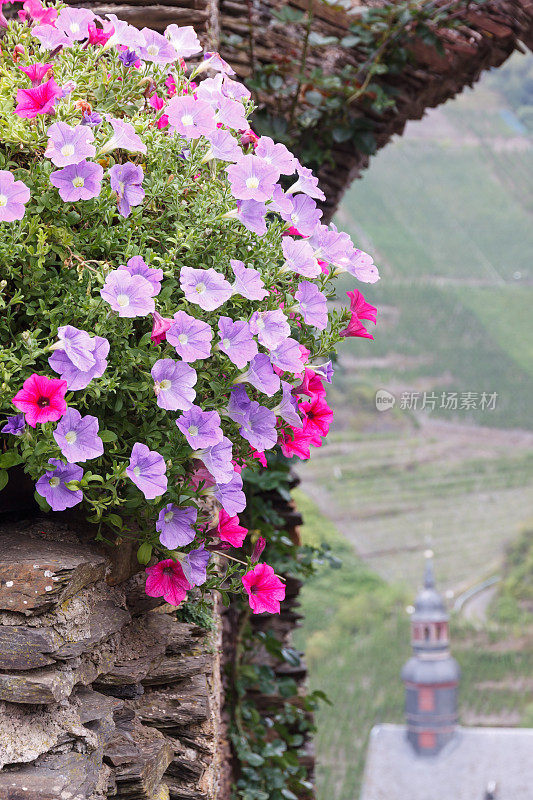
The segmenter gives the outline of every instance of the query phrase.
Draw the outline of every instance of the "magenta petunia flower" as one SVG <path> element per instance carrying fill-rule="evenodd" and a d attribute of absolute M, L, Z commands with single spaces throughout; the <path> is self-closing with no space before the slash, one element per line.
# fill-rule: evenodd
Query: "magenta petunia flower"
<path fill-rule="evenodd" d="M 217 411 L 204 411 L 198 406 L 192 405 L 190 409 L 184 412 L 176 421 L 176 425 L 186 438 L 189 444 L 194 450 L 203 449 L 217 444 L 222 441 L 223 436 L 220 417 Z"/>
<path fill-rule="evenodd" d="M 53 51 L 60 47 L 71 44 L 72 40 L 63 32 L 59 30 L 53 25 L 45 23 L 33 28 L 31 32 L 32 36 L 39 40 L 40 44 L 40 49 L 44 51 Z"/>
<path fill-rule="evenodd" d="M 317 206 L 313 199 L 305 195 L 301 194 L 294 197 L 292 201 L 292 208 L 289 214 L 281 214 L 286 221 L 290 222 L 291 226 L 298 230 L 302 236 L 311 236 L 315 230 L 322 216 L 322 212 Z"/>
<path fill-rule="evenodd" d="M 318 178 L 314 176 L 311 170 L 298 164 L 297 169 L 298 175 L 298 179 L 288 190 L 288 194 L 294 194 L 300 192 L 319 200 L 324 201 L 326 198 L 323 192 L 318 185 Z"/>
<path fill-rule="evenodd" d="M 138 442 L 134 444 L 131 455 L 129 465 L 126 470 L 127 475 L 137 487 L 144 495 L 146 499 L 153 499 L 162 495 L 166 492 L 167 488 L 166 465 L 164 458 L 156 451 L 152 451 L 144 444 Z"/>
<path fill-rule="evenodd" d="M 179 356 L 186 362 L 192 362 L 210 357 L 211 351 L 211 341 L 214 333 L 208 324 L 193 317 L 182 311 L 178 311 L 174 316 L 174 320 L 167 332 L 167 341 L 174 346 Z"/>
<path fill-rule="evenodd" d="M 72 481 L 79 482 L 83 476 L 83 469 L 77 465 L 68 465 L 58 459 L 51 458 L 48 463 L 53 466 L 36 482 L 36 490 L 38 494 L 45 498 L 53 511 L 62 511 L 75 506 L 83 500 L 83 493 L 81 489 L 69 488 L 68 484 Z"/>
<path fill-rule="evenodd" d="M 274 349 L 285 339 L 290 335 L 290 328 L 284 312 L 280 309 L 268 311 L 257 311 L 253 313 L 250 322 L 250 328 L 252 333 L 257 335 L 259 343 L 269 350 Z"/>
<path fill-rule="evenodd" d="M 12 435 L 19 436 L 24 432 L 25 428 L 25 418 L 23 413 L 13 415 L 7 418 L 5 425 L 0 429 L 3 433 L 7 433 Z"/>
<path fill-rule="evenodd" d="M 53 436 L 63 455 L 69 463 L 83 462 L 101 456 L 104 451 L 103 443 L 98 434 L 99 422 L 96 417 L 89 415 L 82 416 L 79 411 L 73 408 L 68 408 L 56 427 Z"/>
<path fill-rule="evenodd" d="M 248 124 L 245 112 L 244 107 L 241 101 L 231 99 L 221 95 L 217 104 L 216 122 L 224 125 L 228 128 L 238 131 L 246 128 Z"/>
<path fill-rule="evenodd" d="M 275 168 L 255 155 L 249 154 L 243 156 L 238 162 L 225 168 L 229 178 L 232 193 L 235 198 L 241 200 L 255 200 L 264 203 L 272 198 L 274 191 L 274 187 L 278 178 L 278 174 Z"/>
<path fill-rule="evenodd" d="M 145 194 L 142 184 L 144 173 L 141 166 L 128 162 L 122 165 L 114 165 L 110 170 L 110 184 L 112 189 L 117 195 L 119 213 L 124 217 L 128 217 L 131 211 L 131 206 L 136 206 L 141 204 L 144 198 Z"/>
<path fill-rule="evenodd" d="M 270 359 L 266 354 L 260 353 L 252 359 L 247 369 L 240 377 L 236 379 L 235 383 L 248 382 L 255 388 L 268 396 L 273 396 L 280 388 L 280 380 L 278 375 L 274 371 Z"/>
<path fill-rule="evenodd" d="M 289 337 L 282 342 L 277 348 L 271 351 L 270 355 L 272 362 L 278 369 L 298 375 L 303 371 L 302 353 L 299 345 L 297 341 Z"/>
<path fill-rule="evenodd" d="M 182 267 L 180 274 L 180 284 L 187 300 L 191 303 L 198 304 L 204 311 L 211 311 L 217 309 L 232 296 L 232 287 L 223 275 L 212 268 L 206 270 L 187 267 Z"/>
<path fill-rule="evenodd" d="M 67 389 L 66 381 L 34 374 L 24 381 L 23 386 L 12 399 L 12 403 L 25 414 L 25 420 L 30 426 L 35 428 L 37 423 L 43 423 L 59 420 L 66 410 L 65 396 Z"/>
<path fill-rule="evenodd" d="M 295 294 L 295 299 L 298 301 L 299 309 L 303 316 L 305 323 L 323 331 L 327 327 L 328 321 L 327 301 L 324 294 L 320 292 L 315 284 L 307 281 L 303 281 L 298 284 L 298 289 Z"/>
<path fill-rule="evenodd" d="M 56 28 L 61 31 L 71 39 L 76 40 L 82 40 L 89 37 L 89 24 L 94 20 L 95 16 L 93 12 L 87 9 L 77 8 L 67 8 L 61 10 L 55 22 Z"/>
<path fill-rule="evenodd" d="M 116 149 L 121 149 L 130 152 L 146 154 L 147 149 L 140 136 L 136 133 L 132 124 L 119 118 L 110 118 L 109 121 L 113 129 L 113 134 L 109 140 L 103 145 L 99 151 L 99 155 L 106 154 Z"/>
<path fill-rule="evenodd" d="M 166 109 L 170 125 L 174 128 L 177 133 L 187 139 L 196 139 L 200 137 L 209 135 L 216 127 L 214 112 L 210 105 L 202 100 L 197 100 L 191 95 L 176 95 L 169 100 Z"/>
<path fill-rule="evenodd" d="M 117 311 L 120 317 L 130 318 L 147 315 L 155 310 L 155 304 L 152 294 L 152 285 L 142 275 L 132 275 L 126 270 L 116 269 L 109 273 L 100 292 L 103 299 L 108 302 L 113 310 Z"/>
<path fill-rule="evenodd" d="M 170 503 L 160 511 L 156 525 L 156 529 L 159 533 L 160 542 L 166 547 L 171 550 L 188 545 L 194 540 L 196 534 L 193 526 L 196 522 L 197 518 L 197 509 L 192 507 L 181 508 L 174 503 Z"/>
<path fill-rule="evenodd" d="M 38 62 L 27 66 L 17 65 L 20 70 L 25 73 L 32 83 L 32 87 L 35 87 L 42 83 L 45 77 L 48 73 L 53 71 L 53 64 Z"/>
<path fill-rule="evenodd" d="M 77 164 L 86 159 L 96 156 L 96 150 L 92 143 L 94 139 L 94 133 L 90 127 L 80 125 L 73 127 L 63 122 L 56 122 L 49 127 L 47 132 L 49 139 L 44 155 L 50 159 L 56 167 L 62 167 Z"/>
<path fill-rule="evenodd" d="M 345 292 L 350 300 L 350 310 L 352 314 L 356 314 L 360 319 L 364 319 L 372 322 L 376 325 L 377 317 L 377 308 L 368 303 L 362 294 L 359 290 Z"/>
<path fill-rule="evenodd" d="M 230 264 L 235 276 L 235 280 L 233 284 L 233 293 L 241 295 L 249 300 L 255 300 L 260 301 L 270 294 L 265 288 L 259 272 L 255 269 L 246 267 L 241 260 L 231 259 Z"/>
<path fill-rule="evenodd" d="M 191 408 L 196 395 L 194 387 L 197 381 L 197 372 L 186 363 L 167 358 L 156 361 L 151 371 L 154 382 L 154 389 L 157 404 L 162 408 L 168 410 L 187 410 Z"/>
<path fill-rule="evenodd" d="M 33 88 L 27 89 L 18 89 L 17 94 L 17 105 L 15 109 L 15 113 L 24 118 L 33 118 L 41 114 L 46 114 L 51 113 L 58 97 L 62 95 L 62 89 L 58 86 L 52 77 L 47 82 Z"/>
<path fill-rule="evenodd" d="M 30 200 L 30 190 L 22 181 L 16 180 L 10 172 L 5 170 L 0 170 L 0 222 L 10 222 L 23 219 L 25 212 L 25 204 Z"/>
<path fill-rule="evenodd" d="M 229 131 L 222 129 L 216 128 L 208 134 L 208 138 L 210 145 L 210 149 L 204 160 L 208 160 L 208 156 L 229 162 L 237 162 L 242 156 L 242 151 L 233 135 Z"/>
<path fill-rule="evenodd" d="M 185 26 L 181 27 L 175 24 L 172 24 L 166 27 L 165 34 L 180 57 L 185 58 L 198 54 L 202 51 L 202 47 L 198 38 L 192 26 Z"/>
<path fill-rule="evenodd" d="M 139 50 L 139 54 L 142 60 L 162 65 L 172 63 L 177 60 L 178 54 L 170 41 L 166 38 L 152 29 L 144 27 L 141 31 L 145 44 Z"/>
<path fill-rule="evenodd" d="M 49 361 L 50 367 L 66 381 L 69 390 L 74 391 L 86 388 L 93 378 L 101 376 L 107 367 L 107 357 L 110 348 L 108 340 L 102 337 L 90 337 L 87 333 L 72 326 L 65 326 L 58 329 L 58 336 L 59 340 Z"/>
<path fill-rule="evenodd" d="M 276 181 L 281 175 L 292 175 L 296 170 L 298 161 L 282 143 L 275 143 L 269 136 L 262 136 L 257 144 L 255 148 L 255 155 L 261 158 L 267 163 L 277 170 L 278 173 Z"/>
<path fill-rule="evenodd" d="M 141 256 L 134 256 L 127 261 L 127 265 L 120 265 L 119 269 L 128 271 L 130 275 L 140 275 L 144 278 L 151 284 L 153 297 L 157 296 L 161 290 L 161 282 L 164 276 L 163 270 L 156 268 L 149 267 Z"/>
<path fill-rule="evenodd" d="M 194 455 L 202 461 L 209 472 L 213 477 L 217 483 L 222 484 L 229 482 L 232 478 L 234 471 L 234 467 L 232 463 L 232 442 L 224 436 L 220 442 L 210 447 L 202 449 L 196 451 Z"/>
<path fill-rule="evenodd" d="M 239 430 L 241 436 L 247 440 L 256 450 L 263 451 L 273 448 L 277 441 L 276 418 L 276 414 L 256 401 L 251 401 L 247 414 Z"/>
<path fill-rule="evenodd" d="M 294 272 L 307 278 L 316 278 L 321 272 L 321 268 L 309 243 L 306 239 L 296 240 L 290 237 L 284 237 L 282 241 L 282 248 L 285 259 L 285 262 L 282 268 L 281 272 Z"/>
<path fill-rule="evenodd" d="M 200 547 L 192 550 L 184 556 L 182 564 L 184 573 L 187 579 L 192 586 L 199 586 L 204 584 L 207 579 L 207 566 L 211 556 L 210 552 L 205 550 L 205 545 L 202 543 Z"/>
<path fill-rule="evenodd" d="M 180 563 L 171 559 L 166 559 L 153 566 L 146 568 L 147 577 L 145 591 L 148 596 L 157 597 L 163 596 L 166 602 L 173 606 L 177 607 L 187 596 L 187 590 L 192 588 L 185 576 L 182 567 Z"/>
<path fill-rule="evenodd" d="M 258 352 L 257 344 L 253 338 L 251 333 L 249 324 L 245 321 L 240 320 L 234 321 L 230 318 L 225 316 L 219 318 L 218 324 L 220 339 L 219 347 L 238 368 L 242 369 Z"/>
<path fill-rule="evenodd" d="M 166 335 L 168 330 L 172 325 L 174 321 L 170 318 L 164 318 L 155 310 L 152 315 L 153 320 L 151 337 L 151 341 L 155 344 L 159 344 L 167 338 Z"/>
<path fill-rule="evenodd" d="M 218 535 L 221 541 L 227 542 L 236 548 L 241 547 L 249 530 L 239 525 L 239 516 L 230 516 L 224 509 L 220 509 L 217 530 Z"/>
<path fill-rule="evenodd" d="M 284 381 L 281 381 L 282 395 L 282 401 L 272 410 L 288 424 L 295 428 L 302 428 L 302 422 L 298 410 L 298 402 L 293 393 L 293 387 L 288 383 Z"/>
<path fill-rule="evenodd" d="M 246 497 L 242 489 L 243 483 L 240 474 L 234 471 L 231 481 L 224 484 L 217 484 L 214 493 L 214 495 L 223 508 L 231 517 L 243 511 L 246 507 Z"/>
<path fill-rule="evenodd" d="M 50 181 L 52 185 L 59 189 L 60 197 L 66 202 L 75 202 L 81 200 L 88 200 L 96 197 L 100 194 L 103 175 L 103 169 L 100 164 L 87 161 L 82 161 L 77 164 L 71 164 L 59 170 L 52 172 L 50 176 Z"/>
<path fill-rule="evenodd" d="M 276 576 L 272 567 L 266 564 L 257 564 L 254 569 L 245 574 L 242 578 L 243 585 L 248 595 L 249 603 L 253 613 L 257 614 L 265 612 L 270 613 L 280 613 L 280 603 L 285 597 L 285 586 L 281 580 Z"/>
<path fill-rule="evenodd" d="M 21 20 L 30 23 L 34 21 L 43 24 L 53 24 L 58 15 L 57 10 L 44 5 L 38 0 L 26 0 L 23 4 L 23 10 L 18 12 L 18 15 Z"/>

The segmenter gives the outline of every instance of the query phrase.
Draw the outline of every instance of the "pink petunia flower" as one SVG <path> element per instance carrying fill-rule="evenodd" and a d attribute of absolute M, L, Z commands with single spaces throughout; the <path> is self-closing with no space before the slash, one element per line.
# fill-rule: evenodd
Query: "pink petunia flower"
<path fill-rule="evenodd" d="M 171 559 L 166 559 L 153 566 L 146 568 L 147 577 L 145 590 L 147 595 L 154 597 L 158 597 L 163 596 L 166 602 L 174 606 L 179 606 L 182 601 L 187 597 L 187 590 L 192 588 L 186 578 L 180 563 Z"/>
<path fill-rule="evenodd" d="M 53 71 L 53 65 L 49 63 L 44 63 L 38 62 L 27 66 L 22 66 L 18 65 L 19 69 L 25 73 L 30 80 L 33 88 L 41 84 L 47 73 Z"/>
<path fill-rule="evenodd" d="M 276 576 L 272 567 L 266 564 L 257 564 L 254 569 L 245 574 L 242 578 L 243 585 L 248 595 L 249 603 L 253 613 L 257 614 L 265 612 L 272 613 L 280 613 L 280 601 L 284 600 L 285 596 L 285 586 L 281 580 Z"/>
<path fill-rule="evenodd" d="M 313 444 L 318 443 L 314 446 L 319 446 L 322 437 L 327 436 L 330 425 L 333 419 L 333 412 L 327 403 L 325 396 L 316 396 L 309 403 L 299 403 L 299 409 L 303 416 L 303 434 L 309 436 Z"/>
<path fill-rule="evenodd" d="M 174 322 L 172 318 L 164 318 L 156 311 L 152 312 L 153 324 L 151 336 L 151 341 L 155 344 L 159 344 L 166 339 L 166 333 Z"/>
<path fill-rule="evenodd" d="M 240 525 L 238 516 L 231 517 L 222 508 L 219 513 L 219 519 L 217 527 L 218 536 L 222 541 L 227 542 L 234 547 L 240 547 L 243 545 L 245 538 L 248 533 L 248 529 Z"/>
<path fill-rule="evenodd" d="M 56 9 L 45 6 L 38 0 L 26 0 L 23 5 L 23 10 L 18 12 L 18 15 L 21 21 L 34 21 L 38 22 L 42 25 L 47 24 L 51 25 L 57 17 L 58 13 Z"/>
<path fill-rule="evenodd" d="M 68 383 L 64 380 L 33 374 L 24 381 L 23 387 L 12 399 L 13 404 L 25 414 L 26 421 L 30 426 L 35 428 L 37 423 L 43 423 L 59 420 L 67 409 L 65 398 Z"/>
<path fill-rule="evenodd" d="M 24 118 L 33 118 L 41 114 L 47 114 L 51 112 L 57 99 L 62 93 L 62 89 L 58 86 L 52 77 L 47 82 L 31 89 L 19 89 L 17 92 L 17 105 L 15 109 L 15 113 Z"/>

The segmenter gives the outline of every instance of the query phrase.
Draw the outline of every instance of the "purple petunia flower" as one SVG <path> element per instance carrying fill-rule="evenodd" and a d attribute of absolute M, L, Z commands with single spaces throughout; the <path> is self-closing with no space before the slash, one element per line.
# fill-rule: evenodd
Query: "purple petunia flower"
<path fill-rule="evenodd" d="M 309 241 L 317 256 L 339 268 L 345 270 L 349 264 L 355 253 L 355 249 L 348 234 L 338 231 L 333 224 L 330 229 L 325 225 L 321 224 L 317 225 Z"/>
<path fill-rule="evenodd" d="M 275 168 L 255 155 L 249 154 L 243 156 L 236 164 L 232 164 L 225 168 L 229 178 L 232 193 L 235 198 L 241 200 L 255 200 L 264 203 L 272 198 L 278 174 Z"/>
<path fill-rule="evenodd" d="M 228 300 L 232 294 L 232 287 L 222 274 L 211 268 L 206 270 L 187 267 L 182 267 L 180 274 L 180 284 L 187 300 L 198 305 L 205 311 L 215 310 Z"/>
<path fill-rule="evenodd" d="M 307 281 L 303 281 L 298 284 L 298 289 L 295 294 L 295 298 L 299 304 L 299 309 L 303 316 L 305 323 L 323 331 L 327 327 L 328 321 L 327 301 L 324 294 L 320 292 L 315 284 Z"/>
<path fill-rule="evenodd" d="M 200 547 L 192 550 L 185 555 L 181 563 L 186 578 L 191 586 L 199 586 L 206 582 L 207 578 L 207 566 L 211 556 L 210 552 L 205 550 L 203 542 Z"/>
<path fill-rule="evenodd" d="M 88 200 L 96 197 L 100 194 L 103 175 L 103 169 L 100 164 L 87 161 L 81 161 L 80 163 L 67 166 L 50 174 L 50 181 L 52 185 L 59 189 L 59 193 L 64 202 L 75 202 L 81 200 Z"/>
<path fill-rule="evenodd" d="M 267 228 L 265 217 L 268 209 L 264 203 L 253 200 L 237 200 L 237 205 L 236 216 L 247 229 L 262 237 L 266 232 Z"/>
<path fill-rule="evenodd" d="M 110 347 L 108 340 L 102 337 L 90 337 L 87 333 L 72 326 L 65 326 L 58 329 L 59 340 L 49 361 L 51 368 L 67 382 L 68 389 L 74 391 L 85 388 L 93 378 L 102 376 L 107 366 L 107 357 Z"/>
<path fill-rule="evenodd" d="M 280 389 L 280 380 L 274 371 L 269 357 L 265 354 L 260 353 L 252 359 L 247 370 L 238 378 L 233 382 L 236 383 L 248 382 L 257 389 L 268 396 L 273 396 Z"/>
<path fill-rule="evenodd" d="M 257 335 L 259 343 L 269 350 L 274 349 L 285 339 L 290 335 L 290 328 L 288 322 L 282 309 L 267 311 L 257 311 L 253 313 L 250 322 L 250 328 L 252 333 Z"/>
<path fill-rule="evenodd" d="M 240 474 L 234 472 L 231 481 L 225 484 L 217 484 L 214 493 L 215 497 L 229 516 L 232 517 L 238 514 L 244 510 L 246 506 L 246 498 L 242 488 L 243 484 Z"/>
<path fill-rule="evenodd" d="M 282 401 L 272 410 L 288 424 L 294 428 L 301 429 L 303 424 L 298 411 L 298 403 L 297 398 L 293 395 L 292 390 L 293 387 L 288 383 L 284 381 L 281 381 L 282 395 Z"/>
<path fill-rule="evenodd" d="M 120 53 L 118 57 L 122 64 L 126 67 L 131 67 L 135 65 L 139 61 L 139 57 L 137 53 L 133 50 L 128 49 Z"/>
<path fill-rule="evenodd" d="M 299 192 L 303 193 L 309 196 L 323 201 L 326 199 L 324 194 L 318 185 L 318 178 L 313 175 L 312 171 L 308 168 L 298 165 L 297 167 L 298 179 L 288 190 L 289 195 Z"/>
<path fill-rule="evenodd" d="M 243 425 L 248 417 L 251 401 L 245 389 L 242 385 L 237 385 L 231 392 L 229 402 L 226 412 L 230 419 L 240 425 Z"/>
<path fill-rule="evenodd" d="M 215 112 L 218 108 L 220 103 L 226 96 L 222 93 L 222 84 L 223 76 L 218 73 L 215 77 L 211 77 L 204 80 L 200 83 L 195 92 L 196 98 L 208 103 Z"/>
<path fill-rule="evenodd" d="M 131 211 L 131 206 L 136 206 L 141 204 L 144 198 L 145 194 L 142 184 L 144 174 L 141 166 L 127 162 L 122 165 L 114 165 L 110 170 L 110 183 L 112 190 L 116 192 L 117 196 L 119 213 L 124 217 L 128 217 Z"/>
<path fill-rule="evenodd" d="M 221 442 L 223 438 L 220 417 L 217 411 L 204 411 L 198 406 L 192 405 L 190 409 L 184 412 L 176 421 L 176 425 L 186 438 L 189 444 L 194 450 L 206 448 Z"/>
<path fill-rule="evenodd" d="M 197 381 L 197 372 L 184 362 L 178 362 L 169 358 L 157 360 L 150 372 L 154 380 L 154 389 L 159 407 L 168 410 L 187 410 L 191 408 L 196 395 L 193 388 Z"/>
<path fill-rule="evenodd" d="M 251 97 L 251 93 L 244 84 L 241 83 L 232 79 L 226 75 L 223 76 L 222 86 L 223 94 L 237 100 L 249 100 Z"/>
<path fill-rule="evenodd" d="M 286 215 L 282 213 L 282 217 L 292 225 L 303 236 L 311 236 L 315 230 L 318 223 L 322 216 L 322 212 L 317 206 L 313 199 L 303 194 L 294 197 L 292 201 L 292 210 Z"/>
<path fill-rule="evenodd" d="M 158 64 L 167 64 L 172 63 L 177 60 L 178 55 L 172 44 L 162 35 L 151 29 L 144 27 L 141 32 L 145 42 L 144 46 L 140 48 L 139 53 L 141 58 L 145 61 L 152 62 Z"/>
<path fill-rule="evenodd" d="M 115 14 L 106 14 L 107 18 L 113 26 L 113 33 L 104 46 L 102 50 L 107 50 L 114 46 L 121 45 L 125 46 L 132 50 L 138 50 L 144 45 L 144 38 L 138 29 L 124 21 L 119 19 Z"/>
<path fill-rule="evenodd" d="M 56 167 L 61 167 L 76 164 L 85 159 L 95 157 L 96 149 L 91 143 L 94 139 L 94 135 L 90 127 L 79 126 L 73 127 L 63 122 L 56 122 L 49 127 L 47 132 L 49 139 L 44 155 L 50 159 Z"/>
<path fill-rule="evenodd" d="M 89 113 L 84 111 L 82 119 L 80 124 L 84 126 L 95 127 L 99 126 L 102 122 L 102 116 L 96 112 Z"/>
<path fill-rule="evenodd" d="M 239 101 L 221 95 L 217 105 L 218 109 L 215 117 L 217 123 L 221 123 L 227 127 L 237 131 L 248 128 L 248 124 L 243 104 Z"/>
<path fill-rule="evenodd" d="M 153 499 L 162 495 L 166 492 L 167 488 L 166 465 L 164 458 L 156 451 L 152 451 L 144 444 L 138 442 L 134 444 L 131 455 L 129 465 L 126 470 L 127 475 L 137 487 L 144 495 L 146 499 Z"/>
<path fill-rule="evenodd" d="M 185 26 L 181 27 L 175 24 L 170 24 L 165 30 L 165 34 L 177 52 L 177 54 L 183 58 L 187 58 L 202 52 L 202 47 L 198 38 L 192 26 Z"/>
<path fill-rule="evenodd" d="M 131 275 L 127 270 L 117 269 L 109 273 L 100 292 L 103 299 L 108 302 L 113 310 L 117 311 L 120 317 L 131 318 L 146 315 L 155 311 L 155 304 L 152 294 L 152 286 L 150 282 L 140 275 Z"/>
<path fill-rule="evenodd" d="M 372 257 L 363 251 L 355 248 L 353 257 L 350 261 L 347 271 L 359 280 L 366 283 L 374 283 L 378 281 L 380 276 L 377 268 L 373 262 Z"/>
<path fill-rule="evenodd" d="M 282 248 L 285 259 L 281 272 L 294 272 L 308 278 L 313 278 L 318 276 L 321 272 L 320 266 L 308 241 L 304 239 L 296 240 L 290 237 L 284 237 L 282 241 Z"/>
<path fill-rule="evenodd" d="M 63 455 L 69 463 L 83 462 L 101 456 L 104 451 L 103 443 L 98 434 L 99 422 L 96 417 L 90 415 L 82 416 L 76 409 L 69 407 L 57 425 L 53 435 Z"/>
<path fill-rule="evenodd" d="M 49 462 L 53 468 L 47 471 L 36 483 L 36 490 L 38 494 L 45 498 L 53 511 L 63 511 L 80 503 L 83 498 L 83 492 L 79 489 L 68 488 L 67 484 L 73 481 L 80 481 L 83 476 L 83 469 L 76 465 L 68 465 L 59 459 L 51 458 Z"/>
<path fill-rule="evenodd" d="M 197 509 L 192 507 L 181 508 L 173 503 L 170 503 L 160 511 L 155 527 L 160 534 L 159 538 L 161 543 L 167 548 L 172 549 L 185 546 L 191 543 L 194 539 L 196 534 L 193 527 L 197 519 Z"/>
<path fill-rule="evenodd" d="M 32 36 L 40 41 L 40 50 L 52 51 L 62 46 L 68 45 L 72 43 L 72 40 L 63 32 L 58 29 L 54 26 L 48 24 L 44 24 L 33 28 L 31 32 Z"/>
<path fill-rule="evenodd" d="M 232 442 L 224 436 L 220 442 L 208 448 L 198 450 L 193 454 L 202 461 L 217 483 L 222 484 L 230 481 L 234 472 L 234 467 L 232 463 Z"/>
<path fill-rule="evenodd" d="M 23 413 L 21 413 L 8 417 L 5 425 L 0 429 L 4 433 L 8 433 L 16 436 L 20 436 L 23 432 L 25 428 L 25 417 Z"/>
<path fill-rule="evenodd" d="M 161 290 L 161 282 L 164 276 L 163 270 L 149 267 L 141 256 L 134 256 L 127 261 L 127 265 L 120 265 L 119 269 L 128 271 L 130 275 L 140 275 L 150 283 L 152 288 L 152 296 L 157 296 Z"/>
<path fill-rule="evenodd" d="M 136 132 L 132 124 L 121 119 L 117 118 L 108 118 L 113 130 L 113 134 L 109 140 L 103 145 L 99 151 L 99 155 L 106 154 L 116 149 L 120 149 L 132 152 L 141 153 L 145 154 L 147 150 L 146 146 Z"/>
<path fill-rule="evenodd" d="M 235 276 L 235 280 L 233 286 L 233 293 L 241 295 L 249 300 L 263 300 L 269 293 L 265 288 L 259 272 L 255 269 L 246 267 L 241 260 L 231 259 L 230 264 Z"/>
<path fill-rule="evenodd" d="M 285 221 L 289 221 L 293 208 L 293 199 L 285 193 L 279 184 L 275 184 L 273 196 L 268 206 L 268 211 L 273 211 L 279 213 Z"/>
<path fill-rule="evenodd" d="M 248 322 L 240 320 L 234 321 L 230 318 L 225 316 L 219 318 L 218 324 L 220 337 L 219 347 L 238 368 L 242 369 L 258 352 L 257 344 L 252 336 Z"/>
<path fill-rule="evenodd" d="M 192 362 L 210 357 L 211 351 L 211 341 L 214 333 L 208 324 L 195 318 L 180 310 L 174 316 L 174 321 L 166 333 L 167 342 L 174 346 L 179 356 L 186 362 Z"/>
<path fill-rule="evenodd" d="M 78 40 L 82 40 L 89 37 L 89 24 L 93 21 L 95 16 L 93 12 L 89 10 L 80 8 L 63 8 L 60 12 L 54 23 L 55 27 L 66 35 L 69 39 Z"/>
<path fill-rule="evenodd" d="M 255 155 L 261 158 L 278 171 L 277 179 L 282 175 L 292 175 L 296 170 L 298 161 L 282 143 L 275 143 L 269 136 L 262 136 L 259 140 L 255 148 Z"/>
<path fill-rule="evenodd" d="M 205 158 L 213 156 L 215 158 L 229 162 L 237 162 L 242 156 L 242 151 L 233 135 L 229 131 L 222 129 L 216 128 L 208 134 L 208 138 L 210 145 L 210 149 Z"/>
<path fill-rule="evenodd" d="M 271 351 L 270 355 L 273 363 L 278 369 L 289 372 L 293 374 L 297 374 L 301 373 L 303 369 L 302 354 L 298 342 L 291 338 L 287 338 L 275 349 Z"/>
<path fill-rule="evenodd" d="M 255 450 L 262 451 L 273 448 L 277 441 L 276 418 L 276 414 L 256 401 L 251 401 L 247 414 L 239 430 L 242 437 L 246 439 Z"/>
<path fill-rule="evenodd" d="M 23 219 L 25 212 L 25 204 L 29 201 L 30 195 L 30 189 L 21 181 L 15 180 L 13 175 L 8 171 L 4 170 L 0 170 L 0 222 L 10 222 Z"/>
<path fill-rule="evenodd" d="M 235 75 L 235 72 L 231 66 L 216 52 L 204 52 L 204 64 L 206 69 L 209 68 L 227 75 Z"/>
<path fill-rule="evenodd" d="M 192 95 L 174 95 L 167 104 L 166 109 L 170 125 L 182 136 L 187 139 L 193 139 L 209 135 L 216 127 L 214 111 L 209 104 L 202 100 L 195 100 Z"/>

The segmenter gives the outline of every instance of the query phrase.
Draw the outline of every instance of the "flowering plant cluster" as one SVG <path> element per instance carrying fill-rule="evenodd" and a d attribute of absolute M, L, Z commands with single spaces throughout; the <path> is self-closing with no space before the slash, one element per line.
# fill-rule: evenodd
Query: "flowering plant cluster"
<path fill-rule="evenodd" d="M 332 379 L 331 353 L 343 336 L 371 337 L 361 320 L 376 321 L 376 311 L 355 288 L 348 308 L 330 310 L 334 276 L 345 271 L 364 283 L 379 278 L 371 259 L 333 226 L 324 226 L 316 200 L 324 199 L 315 177 L 282 145 L 249 130 L 250 96 L 218 53 L 203 53 L 193 28 L 170 25 L 163 35 L 147 28 L 140 31 L 111 14 L 102 20 L 89 10 L 25 0 L 15 22 L 1 17 L 0 186 L 0 338 L 1 489 L 8 482 L 8 468 L 21 464 L 35 482 L 35 497 L 44 510 L 62 511 L 81 506 L 103 538 L 110 529 L 139 541 L 138 561 L 148 565 L 146 591 L 177 606 L 194 586 L 247 592 L 253 613 L 278 612 L 284 583 L 260 558 L 266 542 L 259 538 L 248 556 L 234 557 L 226 549 L 243 547 L 248 532 L 238 519 L 247 506 L 241 473 L 267 467 L 266 454 L 279 444 L 284 454 L 307 458 L 328 433 L 332 413 L 326 402 L 324 384 Z"/>

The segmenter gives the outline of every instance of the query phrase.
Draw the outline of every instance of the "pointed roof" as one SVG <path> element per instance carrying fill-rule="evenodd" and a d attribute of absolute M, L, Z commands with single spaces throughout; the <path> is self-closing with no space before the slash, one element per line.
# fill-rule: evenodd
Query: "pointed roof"
<path fill-rule="evenodd" d="M 424 584 L 422 590 L 419 592 L 415 601 L 415 610 L 411 620 L 419 622 L 430 622 L 447 621 L 449 618 L 442 595 L 436 590 L 435 581 L 433 559 L 433 552 L 429 550 L 425 552 Z"/>

